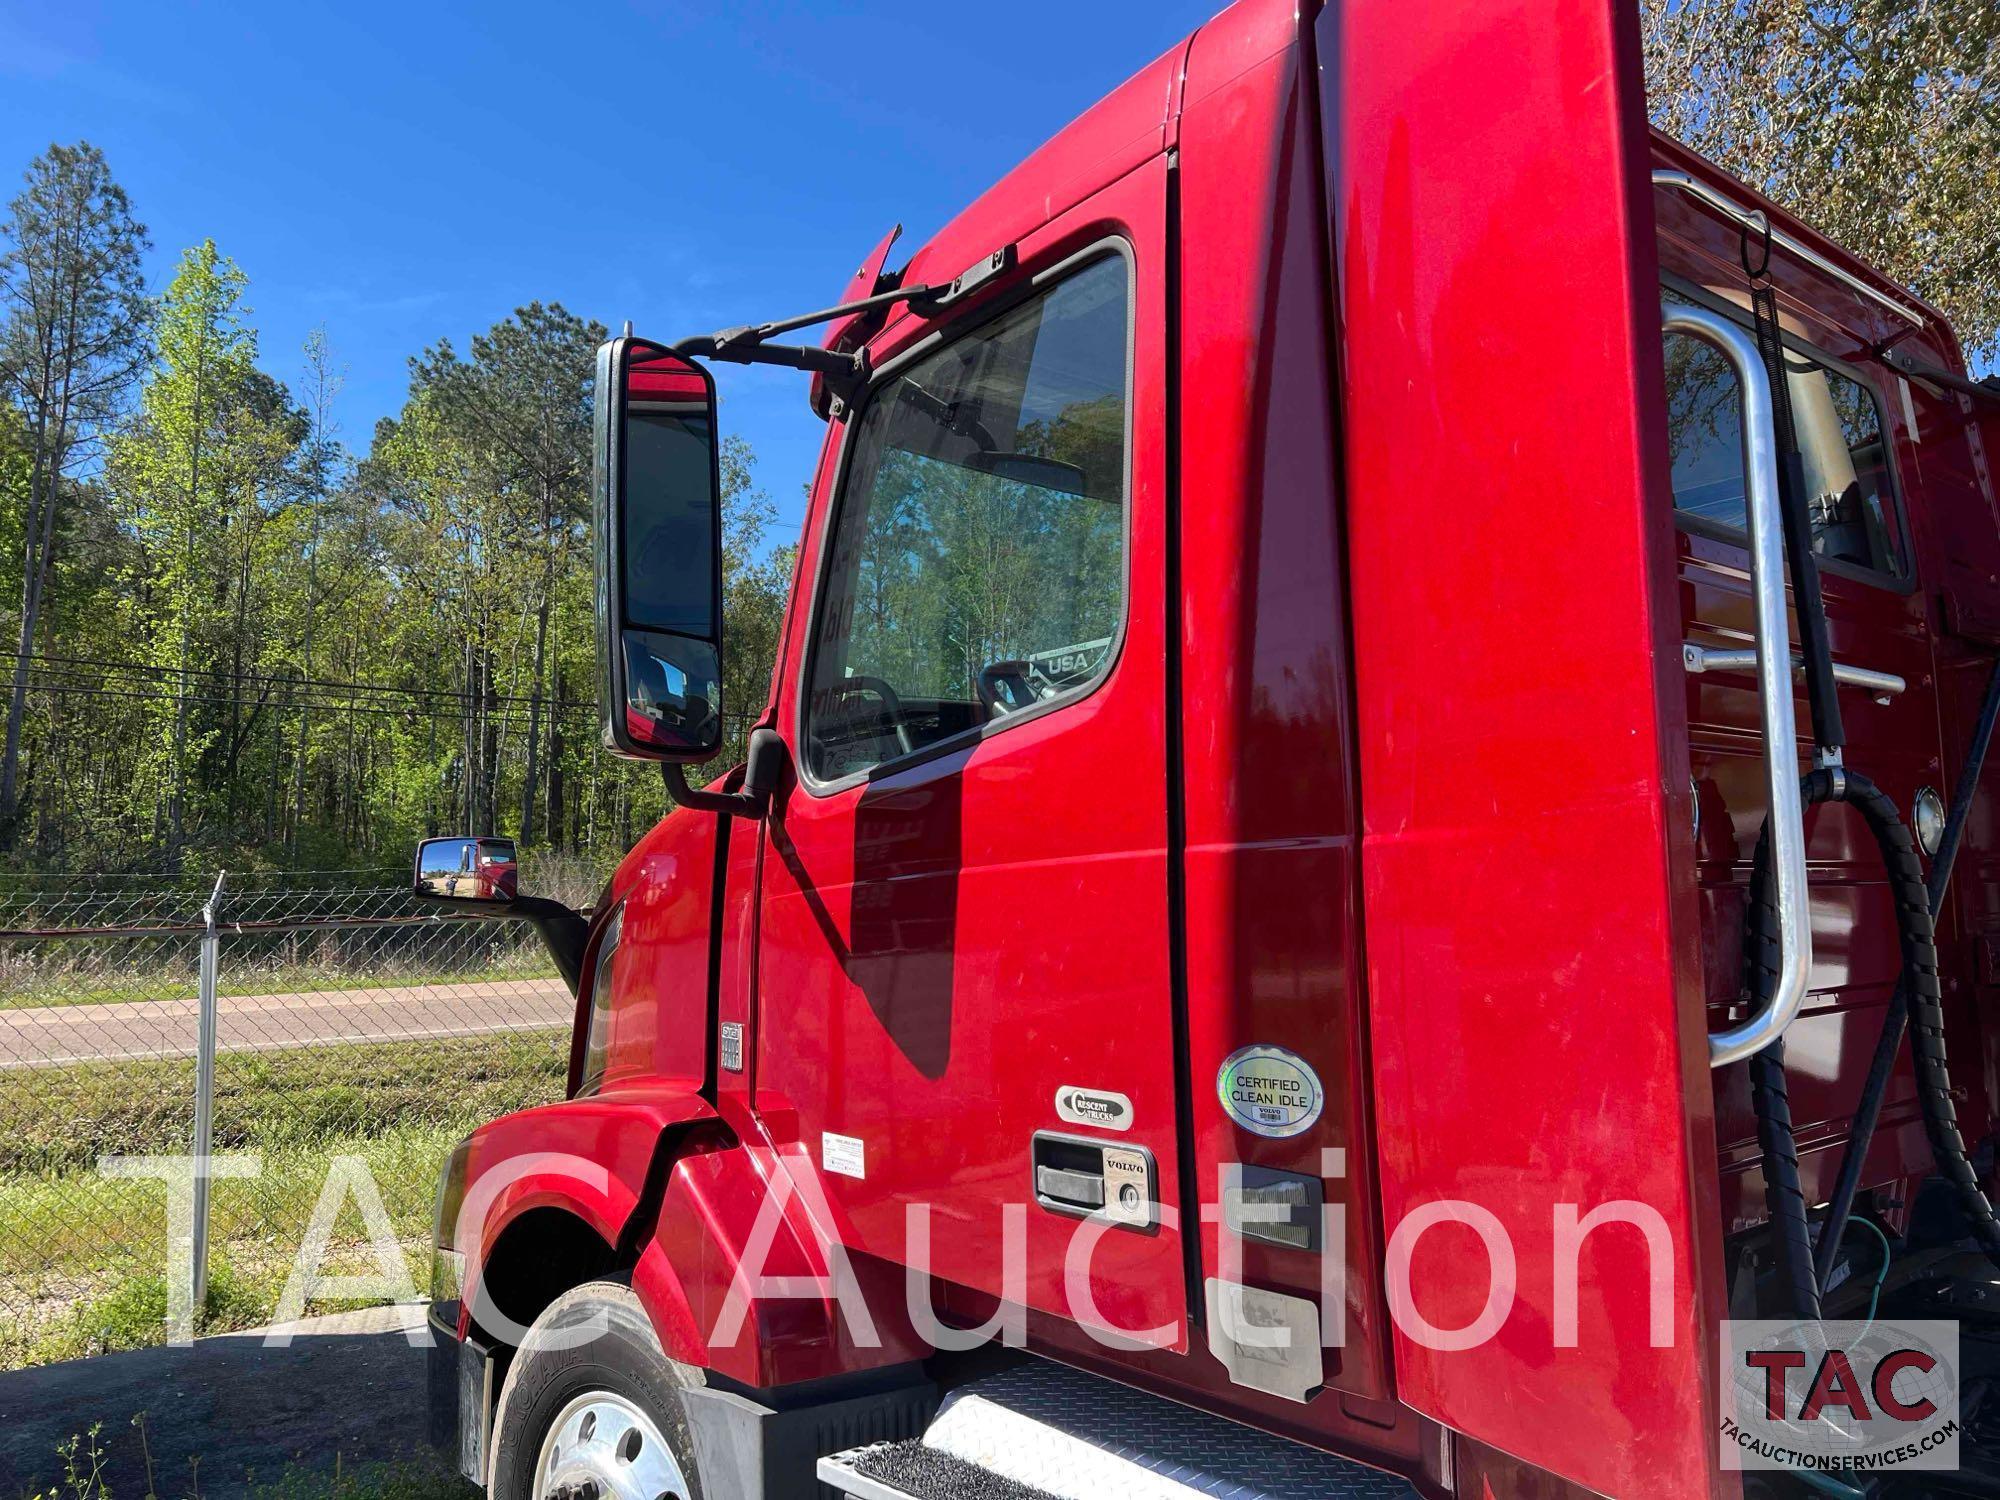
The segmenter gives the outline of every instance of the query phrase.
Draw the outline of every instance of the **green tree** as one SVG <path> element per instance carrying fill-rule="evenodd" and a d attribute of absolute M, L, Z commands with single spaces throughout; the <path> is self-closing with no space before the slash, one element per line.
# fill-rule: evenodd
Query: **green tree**
<path fill-rule="evenodd" d="M 533 647 L 527 669 L 528 700 L 524 772 L 520 791 L 519 838 L 532 841 L 541 797 L 545 753 L 544 732 L 555 733 L 557 717 L 544 711 L 550 688 L 551 630 L 561 575 L 586 553 L 590 464 L 590 403 L 595 349 L 606 337 L 604 326 L 577 318 L 559 304 L 532 302 L 470 341 L 470 358 L 461 358 L 446 340 L 412 362 L 413 390 L 433 401 L 438 414 L 456 426 L 455 440 L 475 458 L 494 494 L 510 502 L 509 528 L 533 556 L 522 603 L 533 620 Z"/>
<path fill-rule="evenodd" d="M 1655 123 L 1931 300 L 1952 318 L 1975 364 L 2000 357 L 2000 30 L 2000 8 L 1990 0 L 1642 0 L 1649 107 Z"/>
<path fill-rule="evenodd" d="M 767 540 L 777 512 L 765 491 L 755 483 L 755 453 L 746 439 L 734 435 L 723 439 L 721 454 L 722 503 L 723 599 L 725 655 L 722 699 L 727 742 L 719 763 L 726 766 L 741 756 L 749 723 L 764 710 L 769 698 L 796 549 L 789 545 L 772 550 Z"/>
<path fill-rule="evenodd" d="M 0 264 L 0 372 L 25 417 L 28 442 L 28 481 L 18 541 L 22 560 L 20 612 L 0 768 L 0 848 L 12 848 L 17 827 L 20 745 L 31 655 L 42 611 L 64 474 L 106 429 L 145 359 L 146 307 L 139 261 L 149 242 L 98 148 L 81 142 L 75 146 L 53 145 L 29 165 L 24 189 L 11 202 L 0 236 L 9 244 Z"/>
<path fill-rule="evenodd" d="M 163 713 L 161 749 L 134 793 L 161 809 L 168 848 L 177 850 L 187 835 L 194 765 L 218 745 L 231 769 L 241 746 L 242 724 L 234 694 L 225 694 L 229 720 L 196 709 L 197 662 L 229 661 L 231 687 L 240 682 L 258 588 L 274 556 L 272 526 L 289 508 L 293 495 L 290 462 L 308 427 L 283 388 L 255 367 L 256 339 L 241 302 L 248 278 L 208 240 L 184 253 L 158 308 L 158 362 L 142 388 L 138 420 L 113 443 L 110 468 L 114 491 L 145 556 L 141 576 L 132 579 L 129 635 L 156 669 L 177 684 Z"/>

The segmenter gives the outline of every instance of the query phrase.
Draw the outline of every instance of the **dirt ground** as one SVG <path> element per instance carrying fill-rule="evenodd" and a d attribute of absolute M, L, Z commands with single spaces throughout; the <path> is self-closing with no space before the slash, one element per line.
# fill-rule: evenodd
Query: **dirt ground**
<path fill-rule="evenodd" d="M 105 1483 L 117 1500 L 138 1500 L 151 1490 L 166 1500 L 197 1494 L 204 1500 L 243 1500 L 283 1478 L 287 1495 L 310 1493 L 309 1474 L 333 1475 L 365 1464 L 394 1463 L 413 1473 L 436 1473 L 438 1499 L 473 1491 L 456 1486 L 426 1443 L 426 1350 L 410 1345 L 402 1329 L 421 1320 L 421 1310 L 388 1308 L 308 1320 L 287 1348 L 266 1348 L 261 1331 L 202 1339 L 190 1348 L 143 1350 L 0 1374 L 0 1497 L 11 1500 L 53 1490 L 63 1474 L 56 1446 L 100 1423 Z M 150 1476 L 134 1415 L 144 1412 Z"/>

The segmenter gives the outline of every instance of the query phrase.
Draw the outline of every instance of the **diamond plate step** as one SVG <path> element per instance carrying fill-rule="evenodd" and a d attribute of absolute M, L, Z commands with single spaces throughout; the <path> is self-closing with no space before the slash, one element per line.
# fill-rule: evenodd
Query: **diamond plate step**
<path fill-rule="evenodd" d="M 858 1500 L 1053 1500 L 1044 1492 L 1016 1482 L 925 1445 L 919 1440 L 866 1446 L 819 1460 L 817 1475 L 820 1482 Z"/>
<path fill-rule="evenodd" d="M 876 1444 L 820 1460 L 818 1479 L 857 1500 L 1220 1500 L 1414 1500 L 1416 1492 L 1399 1477 L 1050 1362 L 1036 1360 L 960 1387 L 951 1394 L 919 1443 Z"/>

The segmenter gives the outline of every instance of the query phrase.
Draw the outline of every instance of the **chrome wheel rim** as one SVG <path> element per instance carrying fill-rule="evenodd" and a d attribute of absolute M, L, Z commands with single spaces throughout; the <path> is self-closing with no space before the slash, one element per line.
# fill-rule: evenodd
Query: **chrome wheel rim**
<path fill-rule="evenodd" d="M 607 1391 L 591 1391 L 570 1401 L 551 1425 L 542 1443 L 531 1493 L 538 1500 L 688 1500 L 689 1493 L 677 1461 L 655 1422 L 626 1397 Z"/>

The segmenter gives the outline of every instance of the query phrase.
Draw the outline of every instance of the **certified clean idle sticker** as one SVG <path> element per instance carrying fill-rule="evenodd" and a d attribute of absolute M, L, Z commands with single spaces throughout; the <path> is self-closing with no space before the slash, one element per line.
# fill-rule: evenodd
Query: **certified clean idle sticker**
<path fill-rule="evenodd" d="M 1283 1048 L 1262 1045 L 1246 1047 L 1231 1054 L 1224 1062 L 1217 1076 L 1217 1089 L 1223 1107 L 1239 1126 L 1261 1137 L 1276 1138 L 1295 1136 L 1309 1129 L 1319 1118 L 1325 1098 L 1319 1078 L 1306 1060 Z"/>
<path fill-rule="evenodd" d="M 1126 1095 L 1112 1091 L 1063 1086 L 1058 1089 L 1055 1102 L 1059 1116 L 1068 1123 L 1122 1131 L 1130 1128 L 1133 1116 L 1132 1103 Z"/>

